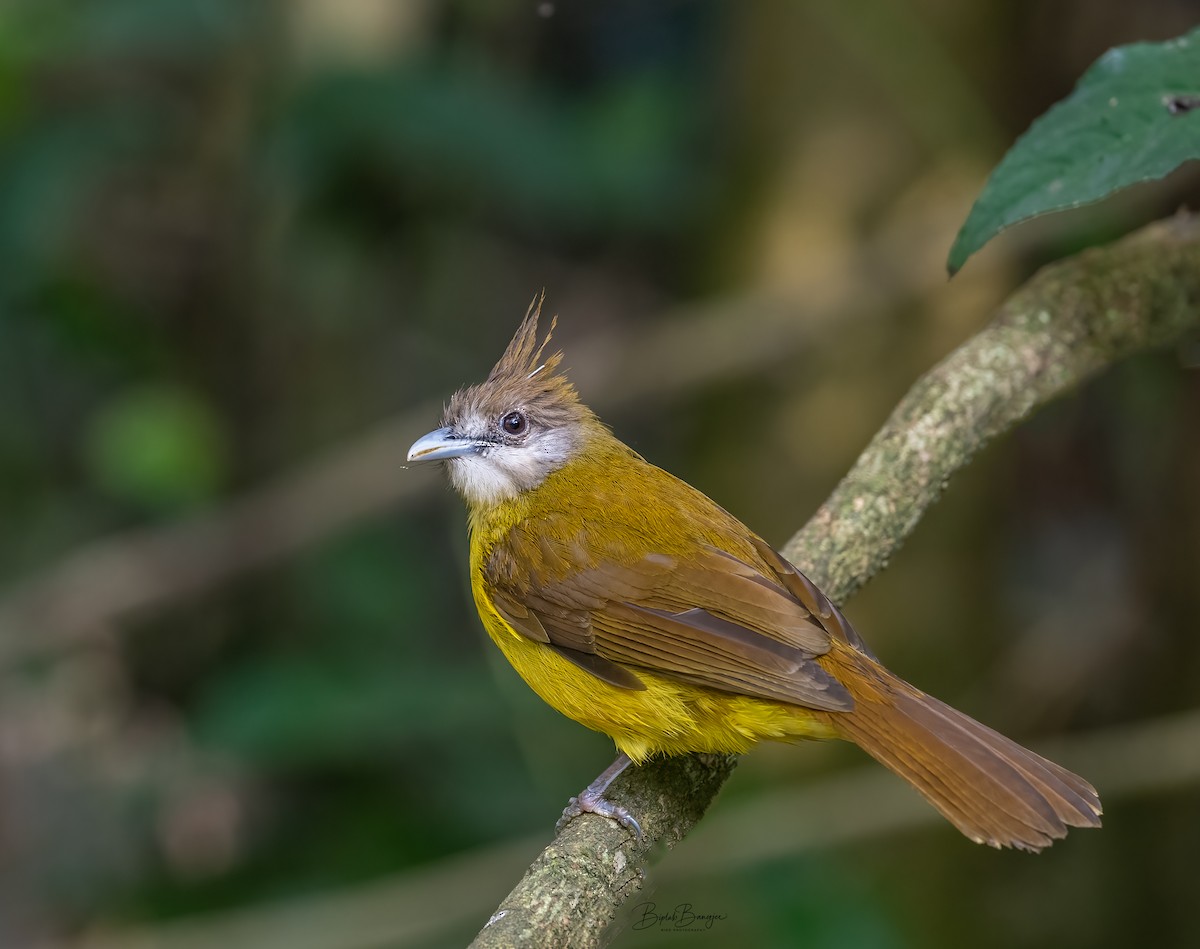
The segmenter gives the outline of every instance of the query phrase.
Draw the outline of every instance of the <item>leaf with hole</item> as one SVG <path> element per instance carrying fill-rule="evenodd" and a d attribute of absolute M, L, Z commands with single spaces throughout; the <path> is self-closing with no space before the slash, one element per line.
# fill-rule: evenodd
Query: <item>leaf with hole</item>
<path fill-rule="evenodd" d="M 1130 184 L 1163 177 L 1186 161 L 1200 157 L 1200 31 L 1199 27 L 1184 36 L 1162 43 L 1137 43 L 1108 50 L 1083 76 L 1072 93 L 1035 121 L 998 164 L 959 233 L 949 254 L 948 269 L 953 276 L 968 258 L 1004 228 L 1042 214 L 1092 203 Z"/>

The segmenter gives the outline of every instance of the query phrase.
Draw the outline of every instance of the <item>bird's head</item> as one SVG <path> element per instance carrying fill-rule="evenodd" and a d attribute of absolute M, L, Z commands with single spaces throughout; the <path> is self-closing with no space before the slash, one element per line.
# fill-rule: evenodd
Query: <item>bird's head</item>
<path fill-rule="evenodd" d="M 538 322 L 544 293 L 535 298 L 510 344 L 485 381 L 455 392 L 443 414 L 442 426 L 417 440 L 408 451 L 409 462 L 445 460 L 452 483 L 471 506 L 489 506 L 507 501 L 539 485 L 548 475 L 565 465 L 582 450 L 589 434 L 605 430 L 590 409 L 580 402 L 573 386 L 559 369 L 562 352 L 542 357 L 557 321 L 554 317 L 544 339 L 538 340 Z"/>

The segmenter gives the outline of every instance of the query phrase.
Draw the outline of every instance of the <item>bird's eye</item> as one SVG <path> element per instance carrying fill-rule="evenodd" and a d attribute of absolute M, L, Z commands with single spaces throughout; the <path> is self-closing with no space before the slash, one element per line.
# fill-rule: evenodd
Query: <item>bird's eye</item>
<path fill-rule="evenodd" d="M 501 420 L 501 427 L 504 432 L 511 435 L 521 435 L 526 431 L 528 423 L 525 416 L 521 412 L 514 411 L 505 415 Z"/>

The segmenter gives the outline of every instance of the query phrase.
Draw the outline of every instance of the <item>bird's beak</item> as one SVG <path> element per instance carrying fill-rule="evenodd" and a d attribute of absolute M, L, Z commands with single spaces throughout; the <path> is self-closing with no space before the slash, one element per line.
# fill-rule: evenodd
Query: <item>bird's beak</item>
<path fill-rule="evenodd" d="M 450 427 L 443 427 L 424 435 L 413 444 L 408 451 L 407 460 L 411 462 L 439 460 L 463 456 L 480 451 L 485 443 L 479 440 L 466 437 L 458 434 Z"/>

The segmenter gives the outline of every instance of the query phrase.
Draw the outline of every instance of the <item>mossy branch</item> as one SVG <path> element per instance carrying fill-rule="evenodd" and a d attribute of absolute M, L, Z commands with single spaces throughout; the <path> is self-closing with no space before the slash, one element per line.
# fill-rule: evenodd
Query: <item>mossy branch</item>
<path fill-rule="evenodd" d="M 1200 313 L 1200 217 L 1183 214 L 1149 226 L 1109 246 L 1095 248 L 1044 268 L 1006 301 L 989 325 L 917 381 L 828 499 L 781 551 L 836 601 L 843 601 L 886 565 L 957 470 L 992 440 L 1008 431 L 1040 407 L 1111 365 L 1140 351 L 1175 342 L 1197 328 Z"/>
<path fill-rule="evenodd" d="M 1200 219 L 1183 214 L 1143 229 L 1107 247 L 1092 249 L 1043 269 L 1008 299 L 988 326 L 918 380 L 827 501 L 782 551 L 836 601 L 842 602 L 888 562 L 953 475 L 991 440 L 1014 427 L 1033 411 L 1112 364 L 1138 352 L 1177 341 L 1200 328 Z M 615 822 L 589 815 L 571 822 L 540 855 L 473 942 L 474 947 L 595 946 L 627 898 L 638 890 L 643 866 L 654 851 L 671 847 L 691 831 L 733 769 L 734 758 L 690 755 L 628 770 L 613 786 L 610 795 L 640 818 L 647 840 L 640 844 Z"/>

